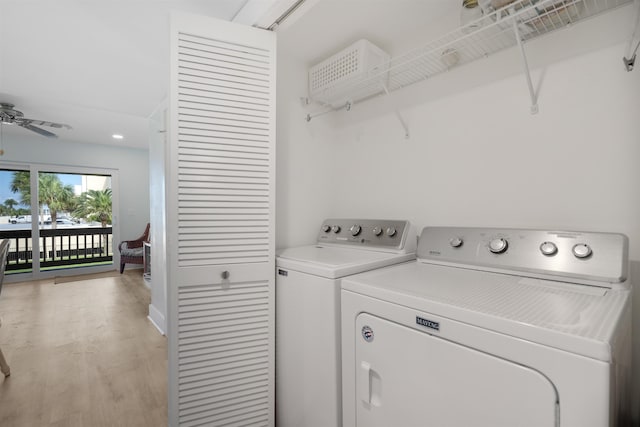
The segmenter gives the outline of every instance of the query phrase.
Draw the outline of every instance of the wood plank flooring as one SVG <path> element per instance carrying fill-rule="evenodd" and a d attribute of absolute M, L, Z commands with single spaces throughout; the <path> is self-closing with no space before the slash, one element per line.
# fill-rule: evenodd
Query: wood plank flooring
<path fill-rule="evenodd" d="M 82 280 L 60 283 L 50 280 L 3 285 L 0 297 L 0 315 L 2 319 L 0 330 L 0 346 L 11 369 L 11 376 L 3 379 L 0 374 L 0 427 L 68 426 L 83 426 L 167 426 L 167 339 L 159 333 L 147 318 L 150 295 L 142 280 L 141 271 L 132 269 L 121 276 L 93 278 L 85 275 Z"/>

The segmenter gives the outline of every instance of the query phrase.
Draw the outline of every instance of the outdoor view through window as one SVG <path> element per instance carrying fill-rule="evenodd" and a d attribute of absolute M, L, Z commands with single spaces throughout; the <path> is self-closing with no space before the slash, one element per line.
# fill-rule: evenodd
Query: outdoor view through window
<path fill-rule="evenodd" d="M 39 171 L 37 181 L 32 182 L 30 170 L 14 170 L 0 169 L 0 237 L 11 241 L 6 274 L 44 271 L 65 268 L 74 268 L 109 264 L 113 263 L 112 226 L 112 200 L 111 175 L 88 175 Z M 37 194 L 37 206 L 32 206 L 32 194 Z M 39 236 L 38 240 L 32 238 L 34 230 Z M 33 253 L 39 253 L 39 257 L 34 259 Z"/>

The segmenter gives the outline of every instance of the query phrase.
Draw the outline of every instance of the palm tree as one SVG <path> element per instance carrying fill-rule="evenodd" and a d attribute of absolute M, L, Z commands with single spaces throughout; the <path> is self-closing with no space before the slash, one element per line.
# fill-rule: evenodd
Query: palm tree
<path fill-rule="evenodd" d="M 112 189 L 106 189 L 104 190 L 89 190 L 81 195 L 77 207 L 73 213 L 74 216 L 84 218 L 90 221 L 96 221 L 101 222 L 103 228 L 112 220 Z"/>
<path fill-rule="evenodd" d="M 31 202 L 30 189 L 30 171 L 17 171 L 13 173 L 11 185 L 11 191 L 14 193 L 19 193 L 20 197 L 20 201 L 22 205 L 30 206 Z"/>
<path fill-rule="evenodd" d="M 15 211 L 14 207 L 20 203 L 14 199 L 10 198 L 9 198 L 4 201 L 4 205 L 7 209 L 9 215 L 13 215 Z"/>
<path fill-rule="evenodd" d="M 57 213 L 61 211 L 72 210 L 75 206 L 75 197 L 72 185 L 64 185 L 56 174 L 52 173 L 40 173 L 38 179 L 38 200 L 40 207 L 47 205 L 50 212 L 52 228 L 56 228 Z M 15 193 L 20 193 L 21 203 L 30 207 L 31 202 L 30 185 L 30 172 L 24 171 L 16 171 L 14 173 L 11 185 L 11 191 Z"/>
<path fill-rule="evenodd" d="M 83 218 L 89 221 L 97 221 L 101 222 L 103 228 L 112 220 L 112 189 L 105 189 L 103 190 L 90 190 L 82 194 L 79 199 L 77 206 L 73 213 L 74 216 Z M 102 248 L 102 236 L 100 243 Z M 106 236 L 103 237 L 106 241 Z"/>
<path fill-rule="evenodd" d="M 51 218 L 51 222 L 52 228 L 56 228 L 57 212 L 68 210 L 75 205 L 74 201 L 75 197 L 72 185 L 63 185 L 57 174 L 47 173 L 41 173 L 39 177 L 39 184 L 38 188 L 39 196 L 39 202 L 41 206 L 46 204 L 48 206 Z"/>

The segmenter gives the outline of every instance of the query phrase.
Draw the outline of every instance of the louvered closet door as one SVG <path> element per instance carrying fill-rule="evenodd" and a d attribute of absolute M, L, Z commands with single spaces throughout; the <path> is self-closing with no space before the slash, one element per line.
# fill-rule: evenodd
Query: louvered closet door
<path fill-rule="evenodd" d="M 171 426 L 269 426 L 274 424 L 274 258 L 275 54 L 275 35 L 267 31 L 197 16 L 176 15 L 172 17 L 171 44 L 170 141 L 168 149 L 167 206 L 168 221 L 169 367 L 169 418 Z"/>

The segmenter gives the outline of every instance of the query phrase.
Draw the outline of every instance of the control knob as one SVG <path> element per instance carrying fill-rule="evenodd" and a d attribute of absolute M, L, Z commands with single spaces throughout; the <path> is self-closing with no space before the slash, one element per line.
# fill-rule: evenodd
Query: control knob
<path fill-rule="evenodd" d="M 556 254 L 558 250 L 556 244 L 552 242 L 546 241 L 547 242 L 543 242 L 540 246 L 540 250 L 543 255 L 547 256 L 551 256 Z"/>
<path fill-rule="evenodd" d="M 499 254 L 504 252 L 507 250 L 508 246 L 508 242 L 506 239 L 502 238 L 496 238 L 492 240 L 491 240 L 488 247 L 491 252 L 495 254 Z"/>
<path fill-rule="evenodd" d="M 356 224 L 350 228 L 350 231 L 352 236 L 356 236 L 360 234 L 361 230 L 361 226 L 360 226 Z"/>
<path fill-rule="evenodd" d="M 390 237 L 392 237 L 396 235 L 397 231 L 395 227 L 388 227 L 386 230 L 386 234 Z"/>
<path fill-rule="evenodd" d="M 331 226 L 326 224 L 322 226 L 322 231 L 326 233 L 327 233 L 331 230 Z"/>
<path fill-rule="evenodd" d="M 573 246 L 572 251 L 575 257 L 582 259 L 589 257 L 592 253 L 592 251 L 589 245 L 582 243 Z"/>
<path fill-rule="evenodd" d="M 454 248 L 458 248 L 462 246 L 463 244 L 463 240 L 459 237 L 455 237 L 451 239 L 450 238 L 449 244 Z"/>
<path fill-rule="evenodd" d="M 373 232 L 375 236 L 379 236 L 383 233 L 383 229 L 381 227 L 377 226 L 373 229 Z"/>
<path fill-rule="evenodd" d="M 339 225 L 335 225 L 332 227 L 332 231 L 337 234 L 338 233 L 341 231 L 341 227 Z"/>

